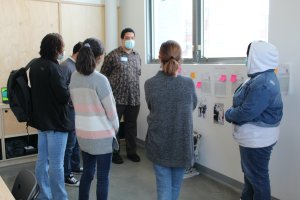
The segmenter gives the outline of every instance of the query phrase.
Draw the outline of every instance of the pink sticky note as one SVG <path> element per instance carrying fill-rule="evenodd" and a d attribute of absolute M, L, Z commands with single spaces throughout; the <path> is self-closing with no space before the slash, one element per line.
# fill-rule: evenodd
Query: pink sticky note
<path fill-rule="evenodd" d="M 198 83 L 197 81 L 196 87 L 197 89 L 201 88 L 202 84 L 203 83 L 199 81 Z"/>
<path fill-rule="evenodd" d="M 237 81 L 237 75 L 233 74 L 232 73 L 230 80 L 233 84 L 234 83 Z"/>
<path fill-rule="evenodd" d="M 180 67 L 179 65 L 178 72 L 179 73 L 183 72 L 182 71 L 181 65 Z"/>
<path fill-rule="evenodd" d="M 219 81 L 224 82 L 225 82 L 227 78 L 226 75 L 222 75 L 219 77 Z"/>

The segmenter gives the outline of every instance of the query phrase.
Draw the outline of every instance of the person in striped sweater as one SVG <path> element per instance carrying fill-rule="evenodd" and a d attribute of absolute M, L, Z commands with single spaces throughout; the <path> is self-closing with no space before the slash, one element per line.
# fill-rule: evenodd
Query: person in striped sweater
<path fill-rule="evenodd" d="M 106 200 L 108 197 L 109 175 L 113 150 L 118 150 L 119 146 L 115 134 L 118 130 L 119 126 L 119 122 L 115 102 L 110 85 L 106 77 L 95 70 L 96 65 L 104 58 L 104 47 L 100 40 L 93 38 L 88 38 L 83 42 L 83 46 L 80 50 L 77 58 L 76 67 L 76 71 L 71 75 L 70 91 L 75 110 L 75 122 L 76 134 L 80 148 L 82 151 L 83 169 L 83 173 L 81 177 L 79 189 L 79 200 L 88 200 L 90 187 L 95 173 L 96 166 L 97 164 L 97 187 L 96 191 L 97 199 Z"/>

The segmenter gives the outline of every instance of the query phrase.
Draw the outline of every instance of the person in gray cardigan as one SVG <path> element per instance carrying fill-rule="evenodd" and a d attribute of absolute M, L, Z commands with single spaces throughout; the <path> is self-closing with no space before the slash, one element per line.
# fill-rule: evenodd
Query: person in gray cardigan
<path fill-rule="evenodd" d="M 69 106 L 69 110 L 68 114 L 70 119 L 71 119 L 74 124 L 74 130 L 69 131 L 68 133 L 68 137 L 65 151 L 64 162 L 64 168 L 65 184 L 69 186 L 79 186 L 80 182 L 74 177 L 73 173 L 77 173 L 80 174 L 84 171 L 82 167 L 80 167 L 80 150 L 76 136 L 75 127 L 75 112 L 74 107 L 72 103 L 69 103 L 68 106 Z M 77 57 L 82 46 L 82 42 L 78 42 L 78 43 L 74 45 L 72 55 L 59 65 L 62 67 L 62 70 L 67 82 L 68 87 L 69 86 L 72 73 L 77 70 L 76 69 L 76 65 L 75 67 Z"/>
<path fill-rule="evenodd" d="M 146 141 L 145 141 L 147 157 L 152 161 L 156 177 L 157 195 L 157 200 L 167 199 L 174 200 L 178 199 L 185 169 L 192 166 L 194 162 L 193 137 L 193 122 L 192 113 L 197 104 L 197 99 L 194 82 L 190 78 L 178 75 L 178 69 L 182 59 L 181 58 L 182 51 L 180 45 L 175 41 L 170 40 L 163 43 L 160 48 L 159 54 L 159 58 L 162 70 L 158 72 L 155 76 L 147 80 L 144 86 L 147 105 L 150 112 L 147 118 L 148 126 Z"/>

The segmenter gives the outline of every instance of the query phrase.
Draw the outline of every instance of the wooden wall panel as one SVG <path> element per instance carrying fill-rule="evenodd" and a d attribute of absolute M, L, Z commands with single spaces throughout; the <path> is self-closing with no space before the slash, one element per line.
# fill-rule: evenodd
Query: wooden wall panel
<path fill-rule="evenodd" d="M 26 135 L 26 123 L 19 123 L 13 113 L 10 109 L 3 109 L 3 122 L 4 132 L 4 136 L 7 137 L 19 135 Z M 37 133 L 37 130 L 31 127 L 28 127 L 28 132 L 31 133 Z"/>
<path fill-rule="evenodd" d="M 98 5 L 83 5 L 63 3 L 61 5 L 61 33 L 65 41 L 65 45 L 66 55 L 71 55 L 73 47 L 78 41 L 82 41 L 90 37 L 94 37 L 100 39 L 105 45 L 105 7 Z"/>
<path fill-rule="evenodd" d="M 40 43 L 42 39 L 47 33 L 54 32 L 59 32 L 59 17 L 58 2 L 37 1 L 25 0 L 0 0 L 0 11 L 1 15 L 0 20 L 0 42 L 1 46 L 0 57 L 0 67 L 1 71 L 0 76 L 0 87 L 6 86 L 7 79 L 9 74 L 12 69 L 16 69 L 27 64 L 32 58 L 39 56 Z"/>

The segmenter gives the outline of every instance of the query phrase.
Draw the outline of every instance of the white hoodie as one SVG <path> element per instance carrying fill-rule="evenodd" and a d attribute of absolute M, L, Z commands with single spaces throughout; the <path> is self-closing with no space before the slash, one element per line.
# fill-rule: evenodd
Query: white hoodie
<path fill-rule="evenodd" d="M 262 41 L 255 41 L 251 43 L 251 45 L 246 65 L 247 67 L 247 74 L 249 75 L 254 74 L 259 72 L 263 72 L 270 69 L 275 69 L 278 65 L 278 52 L 277 48 L 273 45 L 269 43 Z"/>

